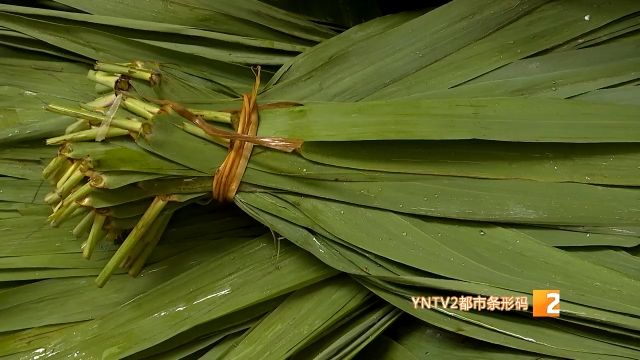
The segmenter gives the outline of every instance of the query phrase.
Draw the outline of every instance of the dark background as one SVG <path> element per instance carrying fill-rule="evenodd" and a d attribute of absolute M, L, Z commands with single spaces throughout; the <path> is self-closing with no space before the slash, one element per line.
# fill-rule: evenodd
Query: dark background
<path fill-rule="evenodd" d="M 377 17 L 411 10 L 428 9 L 443 5 L 452 0 L 335 0 L 258 0 L 282 9 L 302 15 L 319 22 L 329 24 L 337 25 L 336 30 L 342 30 L 370 20 Z M 66 11 L 79 11 L 51 0 L 0 0 L 0 3 L 45 8 Z M 143 0 L 130 0 L 134 2 Z"/>
<path fill-rule="evenodd" d="M 377 17 L 407 11 L 425 9 L 431 9 L 443 5 L 451 0 L 336 0 L 259 0 L 261 1 L 288 11 L 302 15 L 319 22 L 327 24 L 331 24 L 339 26 L 342 30 L 370 20 Z"/>
<path fill-rule="evenodd" d="M 443 5 L 451 0 L 426 0 L 422 1 L 414 0 L 377 0 L 378 6 L 382 14 L 386 15 L 400 12 L 412 10 L 416 10 L 422 8 L 437 7 Z"/>

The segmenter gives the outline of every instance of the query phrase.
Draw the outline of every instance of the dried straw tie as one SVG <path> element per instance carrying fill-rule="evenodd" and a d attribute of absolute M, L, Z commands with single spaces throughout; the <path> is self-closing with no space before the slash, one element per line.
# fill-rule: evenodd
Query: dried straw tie
<path fill-rule="evenodd" d="M 221 202 L 232 202 L 246 169 L 254 145 L 259 145 L 283 151 L 290 152 L 300 149 L 303 140 L 274 137 L 258 137 L 257 134 L 259 118 L 258 109 L 268 109 L 288 107 L 302 105 L 295 103 L 278 103 L 259 106 L 256 103 L 257 94 L 260 83 L 260 67 L 257 67 L 256 80 L 251 93 L 242 95 L 243 103 L 238 123 L 237 133 L 226 131 L 208 124 L 199 116 L 195 115 L 176 103 L 171 101 L 153 99 L 142 96 L 148 100 L 167 105 L 210 135 L 229 139 L 230 143 L 228 155 L 215 173 L 213 181 L 213 198 Z M 237 110 L 222 110 L 226 112 L 237 112 Z"/>

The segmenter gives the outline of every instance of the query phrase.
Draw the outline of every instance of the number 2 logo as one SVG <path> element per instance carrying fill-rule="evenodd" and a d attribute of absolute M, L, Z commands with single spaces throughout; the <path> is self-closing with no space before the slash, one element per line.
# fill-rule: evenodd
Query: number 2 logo
<path fill-rule="evenodd" d="M 533 317 L 556 317 L 560 316 L 560 294 L 559 290 L 533 290 Z"/>

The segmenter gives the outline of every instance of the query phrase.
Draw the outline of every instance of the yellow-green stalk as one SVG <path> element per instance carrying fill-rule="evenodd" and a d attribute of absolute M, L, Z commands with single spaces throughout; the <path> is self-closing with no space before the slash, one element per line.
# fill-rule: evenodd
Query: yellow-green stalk
<path fill-rule="evenodd" d="M 63 155 L 58 155 L 52 159 L 50 163 L 46 166 L 42 173 L 43 177 L 43 178 L 48 179 L 59 169 L 66 159 L 67 158 Z"/>
<path fill-rule="evenodd" d="M 204 120 L 209 121 L 231 124 L 232 120 L 232 115 L 231 113 L 215 111 L 210 110 L 188 109 L 188 110 L 195 115 L 201 116 Z"/>
<path fill-rule="evenodd" d="M 114 73 L 126 75 L 132 78 L 143 80 L 150 81 L 152 77 L 152 71 L 147 69 L 135 68 L 112 63 L 101 62 L 97 62 L 94 69 L 101 71 L 109 73 Z"/>
<path fill-rule="evenodd" d="M 77 161 L 72 164 L 72 165 L 61 178 L 57 183 L 56 186 L 57 189 L 60 189 L 64 184 L 80 167 L 82 162 L 81 161 Z"/>
<path fill-rule="evenodd" d="M 58 227 L 66 221 L 71 215 L 74 212 L 79 208 L 80 208 L 80 204 L 76 202 L 72 202 L 72 203 L 65 207 L 64 206 L 60 209 L 62 212 L 52 220 L 51 225 L 53 227 Z"/>
<path fill-rule="evenodd" d="M 76 122 L 68 126 L 65 130 L 65 134 L 75 133 L 76 132 L 90 129 L 90 126 L 86 120 L 82 119 L 78 119 Z"/>
<path fill-rule="evenodd" d="M 106 236 L 106 232 L 102 229 L 106 219 L 106 216 L 96 213 L 94 219 L 90 232 L 89 236 L 83 249 L 83 257 L 86 259 L 90 259 L 93 252 L 97 244 Z"/>
<path fill-rule="evenodd" d="M 66 134 L 62 136 L 51 138 L 46 140 L 46 145 L 59 144 L 65 142 L 94 141 L 98 132 L 99 128 L 93 128 L 91 129 L 82 131 L 70 134 Z M 110 126 L 105 136 L 106 138 L 127 135 L 129 135 L 129 130 L 122 129 Z"/>
<path fill-rule="evenodd" d="M 153 239 L 163 223 L 164 219 L 169 215 L 163 215 L 165 216 L 160 216 L 156 219 L 148 230 L 143 234 L 141 238 L 131 251 L 128 257 L 120 264 L 120 268 L 130 268 L 134 262 L 142 252 L 146 245 Z"/>
<path fill-rule="evenodd" d="M 129 271 L 130 276 L 137 277 L 140 273 L 147 260 L 154 249 L 160 240 L 171 218 L 172 214 L 168 214 L 163 217 L 162 222 L 160 226 L 157 230 L 153 237 L 145 246 L 142 252 L 135 260 Z"/>
<path fill-rule="evenodd" d="M 142 217 L 138 223 L 130 233 L 123 243 L 102 271 L 96 280 L 97 287 L 103 287 L 122 262 L 129 254 L 135 245 L 140 239 L 143 234 L 147 231 L 167 203 L 168 202 L 165 196 L 157 196 Z"/>
<path fill-rule="evenodd" d="M 96 210 L 94 209 L 93 209 L 79 222 L 72 232 L 75 237 L 78 238 L 82 237 L 85 233 L 89 232 L 91 228 L 95 218 L 96 214 Z"/>
<path fill-rule="evenodd" d="M 151 113 L 142 107 L 135 103 L 129 100 L 125 100 L 122 104 L 124 108 L 135 114 L 144 118 L 150 120 L 153 118 L 154 114 Z"/>

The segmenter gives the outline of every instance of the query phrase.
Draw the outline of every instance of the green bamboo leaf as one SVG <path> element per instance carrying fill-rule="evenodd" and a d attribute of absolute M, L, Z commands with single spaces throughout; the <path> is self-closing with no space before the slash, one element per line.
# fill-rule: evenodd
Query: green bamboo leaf
<path fill-rule="evenodd" d="M 90 82 L 86 80 L 86 72 L 81 74 L 74 71 L 70 72 L 56 68 L 56 63 L 52 64 L 53 68 L 48 68 L 29 63 L 18 65 L 14 64 L 10 65 L 4 65 L 0 67 L 0 77 L 3 86 L 7 86 L 22 89 L 25 95 L 33 96 L 34 101 L 30 102 L 34 105 L 34 109 L 41 110 L 44 101 L 42 95 L 55 96 L 55 97 L 77 102 L 82 102 L 93 100 L 94 85 Z M 39 98 L 41 99 L 40 105 L 34 100 Z M 88 69 L 89 65 L 84 65 L 84 69 Z M 60 86 L 61 83 L 66 86 Z"/>
<path fill-rule="evenodd" d="M 281 52 L 277 52 L 261 54 L 255 51 L 240 49 L 220 49 L 198 45 L 177 43 L 173 42 L 142 39 L 135 39 L 144 43 L 157 46 L 162 48 L 199 56 L 210 59 L 232 63 L 251 65 L 272 65 L 277 66 L 282 65 L 293 58 L 293 54 L 289 54 Z"/>
<path fill-rule="evenodd" d="M 582 248 L 568 248 L 566 247 L 562 249 L 579 256 L 591 262 L 599 264 L 606 267 L 628 275 L 633 278 L 640 279 L 640 258 L 632 255 L 625 251 L 619 248 L 596 247 Z"/>
<path fill-rule="evenodd" d="M 96 251 L 90 262 L 76 254 L 61 254 L 39 255 L 4 257 L 0 257 L 0 269 L 57 268 L 101 268 L 105 265 L 107 260 L 114 254 L 114 251 Z"/>
<path fill-rule="evenodd" d="M 593 66 L 586 68 L 578 68 L 558 73 L 548 73 L 526 77 L 473 84 L 446 90 L 412 95 L 401 98 L 399 100 L 443 99 L 466 98 L 501 97 L 528 96 L 551 98 L 567 98 L 595 90 L 639 79 L 640 74 L 633 70 L 638 68 L 640 59 L 632 59 L 613 62 L 605 65 Z"/>
<path fill-rule="evenodd" d="M 559 231 L 548 228 L 520 226 L 511 226 L 511 229 L 531 237 L 539 241 L 555 247 L 574 247 L 607 246 L 632 247 L 640 245 L 640 238 L 629 236 L 602 234 L 593 234 L 570 231 Z"/>
<path fill-rule="evenodd" d="M 292 240 L 292 242 L 308 251 L 328 265 L 337 270 L 349 273 L 362 274 L 366 274 L 355 264 L 351 263 L 348 258 L 332 247 L 321 237 L 313 234 L 301 228 L 261 210 L 246 204 L 240 204 L 243 210 L 261 221 L 272 229 Z M 310 244 L 313 240 L 317 244 Z"/>
<path fill-rule="evenodd" d="M 403 100 L 472 98 L 527 96 L 536 96 L 552 98 L 567 98 L 598 89 L 607 87 L 634 80 L 640 76 L 635 70 L 640 60 L 640 43 L 636 41 L 626 41 L 618 43 L 580 50 L 553 54 L 517 61 L 472 80 L 455 88 L 437 91 L 408 94 L 399 98 Z"/>
<path fill-rule="evenodd" d="M 36 268 L 32 269 L 10 269 L 0 270 L 0 281 L 29 281 L 47 279 L 67 278 L 78 277 L 84 277 L 89 276 L 94 277 L 100 274 L 102 268 L 76 269 L 63 269 L 41 268 Z M 126 270 L 119 269 L 115 274 L 122 274 L 126 273 Z"/>
<path fill-rule="evenodd" d="M 194 176 L 203 174 L 188 168 L 179 164 L 157 156 L 137 146 L 132 140 L 126 139 L 112 139 L 101 143 L 88 142 L 69 144 L 69 149 L 68 157 L 76 159 L 82 159 L 87 156 L 91 159 L 92 168 L 98 171 L 110 172 L 111 171 L 133 171 L 157 174 Z"/>
<path fill-rule="evenodd" d="M 152 192 L 143 190 L 133 185 L 126 185 L 115 189 L 94 189 L 87 197 L 85 205 L 97 208 L 107 208 L 153 197 L 155 196 Z"/>
<path fill-rule="evenodd" d="M 74 277 L 45 280 L 13 289 L 4 293 L 0 302 L 0 312 L 5 320 L 0 328 L 3 331 L 15 330 L 60 323 L 89 320 L 105 314 L 136 297 L 165 283 L 171 279 L 194 268 L 219 252 L 216 247 L 228 248 L 230 244 L 248 240 L 240 238 L 232 238 L 198 246 L 192 247 L 190 250 L 147 267 L 137 279 L 126 274 L 114 275 L 105 288 L 100 289 L 95 286 L 94 277 Z M 49 310 L 56 308 L 55 313 Z M 76 258 L 83 259 L 78 254 Z"/>
<path fill-rule="evenodd" d="M 218 167 L 224 160 L 227 154 L 228 150 L 221 146 L 195 136 L 179 129 L 182 124 L 182 118 L 176 115 L 158 117 L 148 128 L 144 127 L 143 136 L 139 137 L 136 143 L 142 148 L 155 153 L 170 160 L 206 174 L 214 175 Z M 175 149 L 175 142 L 182 144 L 180 150 Z M 206 156 L 193 156 L 193 154 L 202 154 Z"/>
<path fill-rule="evenodd" d="M 406 296 L 411 294 L 405 288 L 396 284 L 406 285 L 428 289 L 428 291 L 444 291 L 453 293 L 490 296 L 514 296 L 527 297 L 528 304 L 532 304 L 533 298 L 531 293 L 515 292 L 491 286 L 469 282 L 428 277 L 386 276 L 377 276 L 374 278 L 383 280 L 383 282 L 376 281 L 376 284 L 400 295 Z M 619 333 L 632 334 L 640 328 L 640 321 L 636 318 L 610 311 L 606 311 L 570 302 L 564 301 L 561 311 L 563 317 L 559 320 L 571 322 L 581 322 L 587 324 L 592 327 L 604 327 L 615 328 Z"/>
<path fill-rule="evenodd" d="M 351 347 L 356 347 L 363 342 L 371 341 L 377 336 L 376 331 L 389 325 L 394 321 L 398 310 L 387 304 L 378 302 L 370 303 L 360 311 L 344 321 L 327 333 L 319 340 L 301 352 L 295 354 L 292 358 L 296 360 L 309 359 L 335 359 L 350 358 L 348 353 Z"/>
<path fill-rule="evenodd" d="M 242 67 L 179 52 L 162 48 L 87 28 L 61 25 L 32 19 L 7 13 L 0 13 L 0 25 L 34 37 L 51 44 L 95 60 L 109 62 L 128 62 L 133 58 L 151 61 L 188 65 L 205 73 L 210 79 L 239 92 L 246 92 L 250 89 L 247 84 L 251 84 L 251 72 Z"/>
<path fill-rule="evenodd" d="M 234 335 L 242 335 L 246 329 L 254 325 L 256 321 L 252 321 L 227 329 L 224 331 L 215 333 L 212 335 L 207 336 L 207 335 L 162 353 L 146 358 L 156 360 L 185 359 L 191 358 L 191 355 L 199 355 L 202 349 L 208 350 L 207 348 L 214 344 L 227 337 L 234 337 Z M 200 358 L 200 355 L 194 358 Z"/>
<path fill-rule="evenodd" d="M 26 114 L 27 116 L 26 120 L 31 123 L 24 124 L 14 127 L 0 129 L 0 145 L 13 144 L 31 140 L 47 138 L 61 134 L 67 127 L 75 122 L 75 119 L 65 116 L 53 116 L 49 115 L 49 119 L 45 121 L 40 121 L 39 117 L 43 116 L 44 111 L 41 111 L 40 114 Z"/>
<path fill-rule="evenodd" d="M 555 48 L 550 51 L 553 52 L 560 52 L 583 48 L 600 44 L 624 35 L 630 32 L 637 30 L 640 23 L 640 18 L 636 15 L 631 15 L 616 21 L 612 22 L 591 32 Z"/>
<path fill-rule="evenodd" d="M 42 169 L 44 169 L 44 162 L 40 161 L 9 160 L 4 159 L 0 159 L 0 175 L 8 176 L 21 179 L 32 180 L 42 180 Z"/>
<path fill-rule="evenodd" d="M 46 216 L 41 215 L 37 216 L 26 216 L 16 219 L 0 219 L 0 229 L 2 229 L 2 235 L 0 238 L 0 256 L 21 256 L 51 254 L 79 253 L 81 242 L 76 239 L 71 232 L 75 225 L 68 222 L 64 223 L 58 228 L 54 228 L 46 223 Z"/>
<path fill-rule="evenodd" d="M 206 339 L 208 335 L 215 337 L 219 340 L 227 335 L 237 333 L 246 334 L 249 328 L 252 328 L 264 318 L 265 314 L 272 310 L 281 304 L 286 297 L 286 294 L 272 299 L 268 300 L 205 323 L 196 326 L 169 339 L 157 345 L 127 357 L 129 360 L 153 358 L 158 357 L 165 358 L 175 352 L 189 351 L 190 348 L 199 347 L 198 343 L 205 342 L 202 338 Z"/>
<path fill-rule="evenodd" d="M 484 312 L 435 309 L 437 310 L 414 309 L 410 299 L 390 292 L 367 282 L 367 287 L 378 295 L 412 315 L 428 323 L 447 330 L 459 333 L 463 332 L 467 336 L 480 340 L 521 350 L 566 358 L 595 359 L 613 359 L 621 357 L 638 357 L 638 351 L 569 333 L 527 317 L 513 316 L 499 312 Z M 426 296 L 431 293 L 422 293 L 416 292 L 416 296 Z"/>
<path fill-rule="evenodd" d="M 403 12 L 405 13 L 395 14 L 377 18 L 348 30 L 341 34 L 319 44 L 306 51 L 279 69 L 267 86 L 267 88 L 277 83 L 279 84 L 287 81 L 291 81 L 312 71 L 326 62 L 332 57 L 338 54 L 348 51 L 350 47 L 354 46 L 359 42 L 364 41 L 403 24 L 414 19 L 422 13 L 418 12 Z"/>
<path fill-rule="evenodd" d="M 258 132 L 259 136 L 275 136 L 317 141 L 391 140 L 418 140 L 475 139 L 527 142 L 565 142 L 580 143 L 603 142 L 634 142 L 639 140 L 634 130 L 640 111 L 639 107 L 543 98 L 492 98 L 488 99 L 431 100 L 404 102 L 398 101 L 355 103 L 332 103 L 295 107 L 261 112 L 261 126 Z M 402 121 L 396 121 L 398 114 L 402 114 Z M 336 127 L 342 130 L 336 134 Z"/>
<path fill-rule="evenodd" d="M 1 46 L 4 55 L 0 60 L 0 64 L 5 65 L 27 68 L 61 72 L 74 73 L 81 75 L 86 75 L 87 71 L 91 68 L 91 65 L 83 62 L 70 61 L 60 57 L 32 51 L 23 50 L 13 47 Z"/>
<path fill-rule="evenodd" d="M 377 324 L 368 331 L 362 335 L 357 340 L 356 344 L 351 345 L 342 351 L 336 356 L 339 356 L 345 354 L 344 359 L 352 359 L 359 354 L 362 349 L 379 336 L 390 326 L 398 319 L 402 316 L 403 312 L 398 309 L 394 309 L 388 316 L 384 318 Z M 356 346 L 354 345 L 359 344 Z"/>
<path fill-rule="evenodd" d="M 207 262 L 140 296 L 121 308 L 87 323 L 74 331 L 63 332 L 59 338 L 45 347 L 45 352 L 56 357 L 79 351 L 86 358 L 101 356 L 106 350 L 111 356 L 125 357 L 156 344 L 194 326 L 223 316 L 235 311 L 278 296 L 334 275 L 336 273 L 294 246 L 283 246 L 280 251 L 277 269 L 272 262 L 273 251 L 270 245 L 271 240 L 268 236 L 243 243 L 236 242 L 235 248 L 220 249 L 219 256 L 210 257 Z M 115 325 L 119 328 L 118 333 L 111 331 Z M 131 342 L 132 337 L 137 337 L 139 341 Z M 92 340 L 85 340 L 90 333 Z M 237 273 L 244 273 L 238 278 Z"/>
<path fill-rule="evenodd" d="M 72 52 L 64 50 L 32 37 L 11 30 L 0 32 L 0 43 L 4 46 L 18 49 L 31 51 L 54 56 L 78 62 L 90 63 L 90 60 L 82 56 L 78 56 Z"/>
<path fill-rule="evenodd" d="M 277 195 L 296 206 L 320 226 L 337 237 L 355 246 L 406 265 L 446 277 L 493 285 L 502 288 L 529 293 L 534 289 L 549 288 L 563 288 L 563 298 L 569 301 L 594 307 L 633 314 L 640 313 L 633 298 L 640 289 L 632 278 L 585 261 L 564 251 L 551 247 L 514 231 L 481 223 L 468 223 L 420 218 L 330 201 L 286 195 Z M 539 266 L 540 258 L 546 263 L 544 267 Z M 499 256 L 500 262 L 491 260 Z M 429 258 L 429 262 L 424 261 L 425 257 Z"/>
<path fill-rule="evenodd" d="M 205 360 L 218 360 L 226 353 L 242 339 L 244 334 L 240 334 L 236 333 L 238 334 L 233 334 L 226 337 L 219 343 L 214 346 L 214 347 L 200 357 L 200 359 Z"/>
<path fill-rule="evenodd" d="M 396 342 L 384 335 L 382 335 L 373 340 L 370 344 L 365 347 L 355 359 L 360 359 L 375 358 L 383 360 L 399 360 L 403 359 L 412 360 L 417 360 L 421 359 L 413 354 Z M 427 352 L 426 352 L 419 355 L 429 354 L 428 350 Z"/>
<path fill-rule="evenodd" d="M 164 174 L 158 174 L 138 172 L 128 171 L 112 171 L 99 174 L 100 175 L 94 175 L 95 182 L 100 184 L 103 187 L 109 189 L 115 189 L 127 185 L 143 181 L 158 179 L 164 177 Z"/>
<path fill-rule="evenodd" d="M 640 5 L 632 1 L 621 1 L 604 5 L 596 0 L 569 0 L 562 3 L 549 2 L 496 32 L 456 52 L 439 62 L 402 79 L 366 99 L 377 100 L 397 98 L 414 94 L 451 88 L 515 61 L 560 44 L 600 27 L 608 23 L 640 10 Z M 589 15 L 588 21 L 584 18 Z"/>
<path fill-rule="evenodd" d="M 367 170 L 406 173 L 449 175 L 501 179 L 526 179 L 542 181 L 587 183 L 635 186 L 639 185 L 640 170 L 636 164 L 640 162 L 640 147 L 635 144 L 554 144 L 519 143 L 467 140 L 469 141 L 393 141 L 339 142 L 304 142 L 302 149 L 302 155 L 312 161 L 336 166 Z"/>
<path fill-rule="evenodd" d="M 627 236 L 640 237 L 640 228 L 636 226 L 617 226 L 613 227 L 603 226 L 551 226 L 554 228 L 565 230 L 573 231 L 583 233 L 590 233 L 610 235 L 616 235 Z"/>
<path fill-rule="evenodd" d="M 266 359 L 279 359 L 288 357 L 308 344 L 320 333 L 357 309 L 367 297 L 368 292 L 348 277 L 339 277 L 324 281 L 302 289 L 295 292 L 263 320 L 233 349 L 222 358 L 225 359 L 240 359 L 260 357 Z M 302 331 L 291 332 L 290 329 L 301 329 Z"/>
<path fill-rule="evenodd" d="M 52 187 L 43 180 L 25 180 L 0 177 L 0 201 L 7 201 L 32 204 L 43 204 L 44 194 L 52 190 Z"/>
<path fill-rule="evenodd" d="M 56 0 L 56 1 L 96 15 L 105 15 L 140 20 L 156 21 L 162 23 L 178 24 L 196 28 L 202 28 L 229 34 L 308 45 L 310 43 L 301 39 L 308 39 L 314 41 L 320 41 L 333 35 L 334 33 L 319 25 L 314 24 L 297 16 L 275 8 L 255 0 L 239 4 L 231 1 L 206 2 L 197 0 L 173 0 L 169 3 L 156 0 L 147 2 L 143 4 L 126 4 L 111 0 L 97 5 L 85 0 Z"/>
<path fill-rule="evenodd" d="M 0 148 L 0 159 L 21 160 L 30 160 L 32 161 L 49 160 L 57 154 L 57 150 L 56 148 L 44 145 L 41 141 L 31 142 Z"/>
<path fill-rule="evenodd" d="M 134 81 L 134 86 L 137 92 L 142 95 L 154 98 L 168 99 L 182 103 L 187 99 L 228 99 L 228 92 L 222 91 L 217 84 L 207 80 L 167 66 L 161 66 L 158 70 L 161 74 L 162 82 L 152 88 L 146 83 L 140 84 L 142 81 Z"/>
<path fill-rule="evenodd" d="M 622 87 L 610 89 L 604 89 L 592 91 L 591 92 L 574 97 L 573 99 L 586 101 L 603 102 L 640 106 L 640 101 L 638 95 L 640 95 L 640 87 L 634 86 Z"/>
<path fill-rule="evenodd" d="M 556 73 L 560 75 L 564 72 L 627 60 L 637 59 L 640 54 L 640 45 L 634 41 L 625 42 L 610 44 L 581 50 L 559 53 L 554 53 L 516 61 L 465 83 L 461 88 L 471 85 L 497 81 L 500 80 L 505 80 Z"/>
<path fill-rule="evenodd" d="M 0 356 L 10 359 L 10 355 L 13 355 L 18 358 L 26 354 L 31 351 L 39 349 L 43 345 L 45 345 L 54 339 L 59 331 L 65 328 L 72 327 L 80 325 L 77 323 L 46 326 L 26 330 L 9 335 L 0 339 Z"/>
<path fill-rule="evenodd" d="M 284 10 L 302 15 L 310 20 L 351 27 L 363 22 L 371 20 L 376 18 L 382 14 L 380 9 L 376 1 L 364 1 L 357 3 L 345 3 L 341 1 L 314 1 L 303 3 L 297 1 L 283 0 L 265 0 L 264 2 Z"/>
<path fill-rule="evenodd" d="M 143 190 L 148 191 L 154 194 L 174 194 L 179 193 L 183 194 L 194 193 L 201 193 L 211 191 L 212 187 L 212 176 L 199 176 L 199 177 L 168 179 L 155 179 L 138 182 L 136 186 Z"/>
<path fill-rule="evenodd" d="M 474 2 L 472 6 L 465 2 L 455 1 L 431 11 L 424 15 L 354 46 L 347 51 L 339 54 L 296 81 L 277 86 L 263 94 L 266 99 L 275 100 L 358 101 L 444 58 L 462 48 L 494 32 L 525 15 L 547 1 L 541 0 L 529 1 L 484 1 Z M 365 59 L 375 66 L 358 63 L 357 59 Z"/>
<path fill-rule="evenodd" d="M 245 182 L 275 189 L 282 190 L 364 206 L 390 210 L 401 213 L 481 221 L 504 222 L 527 224 L 606 226 L 634 226 L 639 217 L 628 210 L 637 208 L 638 191 L 634 188 L 608 187 L 582 184 L 541 182 L 524 180 L 497 180 L 442 176 L 422 175 L 420 179 L 401 181 L 394 179 L 388 181 L 350 182 L 329 181 L 279 176 L 248 169 L 243 178 Z"/>
<path fill-rule="evenodd" d="M 0 211 L 16 213 L 22 217 L 29 216 L 48 215 L 51 213 L 51 209 L 49 205 L 41 204 L 32 204 L 9 202 L 0 202 Z"/>
<path fill-rule="evenodd" d="M 209 39 L 257 47 L 271 48 L 281 50 L 303 52 L 306 47 L 254 38 L 250 38 L 245 36 L 238 36 L 220 32 L 206 31 L 188 26 L 183 26 L 167 23 L 153 22 L 140 20 L 134 21 L 129 20 L 118 17 L 109 16 L 91 15 L 80 13 L 74 13 L 66 11 L 59 11 L 28 7 L 7 5 L 0 5 L 0 11 L 43 17 L 54 17 L 81 22 L 93 23 L 100 27 L 111 26 L 109 33 L 118 28 L 125 28 L 162 33 L 166 36 L 170 34 L 176 34 L 201 38 L 200 40 Z M 132 35 L 130 31 L 128 35 Z"/>
<path fill-rule="evenodd" d="M 366 275 L 396 283 L 462 293 L 501 296 L 512 296 L 513 293 L 500 288 L 474 282 L 452 280 L 439 278 L 436 274 L 419 271 L 366 251 L 363 247 L 341 246 L 338 242 L 344 241 L 336 238 L 329 239 L 317 233 L 310 233 L 306 236 L 307 230 L 276 217 L 249 205 L 239 202 L 243 209 L 261 221 L 265 222 L 269 227 L 290 239 L 299 246 L 310 252 L 327 264 L 337 269 L 356 275 Z M 562 308 L 562 316 L 571 318 L 567 321 L 587 320 L 596 323 L 595 327 L 616 326 L 617 332 L 622 328 L 636 330 L 640 329 L 640 322 L 635 318 L 613 312 L 564 301 Z M 516 295 L 529 297 L 528 303 L 532 303 L 531 293 L 521 293 Z M 255 196 L 251 197 L 241 196 L 250 203 L 255 203 Z M 310 227 L 323 231 L 315 223 Z M 285 218 L 291 221 L 298 222 L 289 216 Z M 358 267 L 348 267 L 349 262 Z M 273 207 L 266 207 L 267 211 L 272 211 Z M 314 237 L 306 241 L 305 236 Z M 282 207 L 282 201 L 275 204 Z M 331 253 L 333 259 L 324 253 Z"/>
<path fill-rule="evenodd" d="M 384 353 L 388 351 L 392 354 L 398 351 L 407 351 L 418 359 L 425 359 L 429 356 L 444 359 L 472 359 L 480 357 L 499 360 L 504 359 L 541 359 L 540 354 L 528 353 L 480 341 L 433 326 L 411 317 L 406 316 L 396 323 L 382 336 L 372 342 L 370 346 L 363 350 L 363 354 L 371 354 L 375 352 Z"/>

